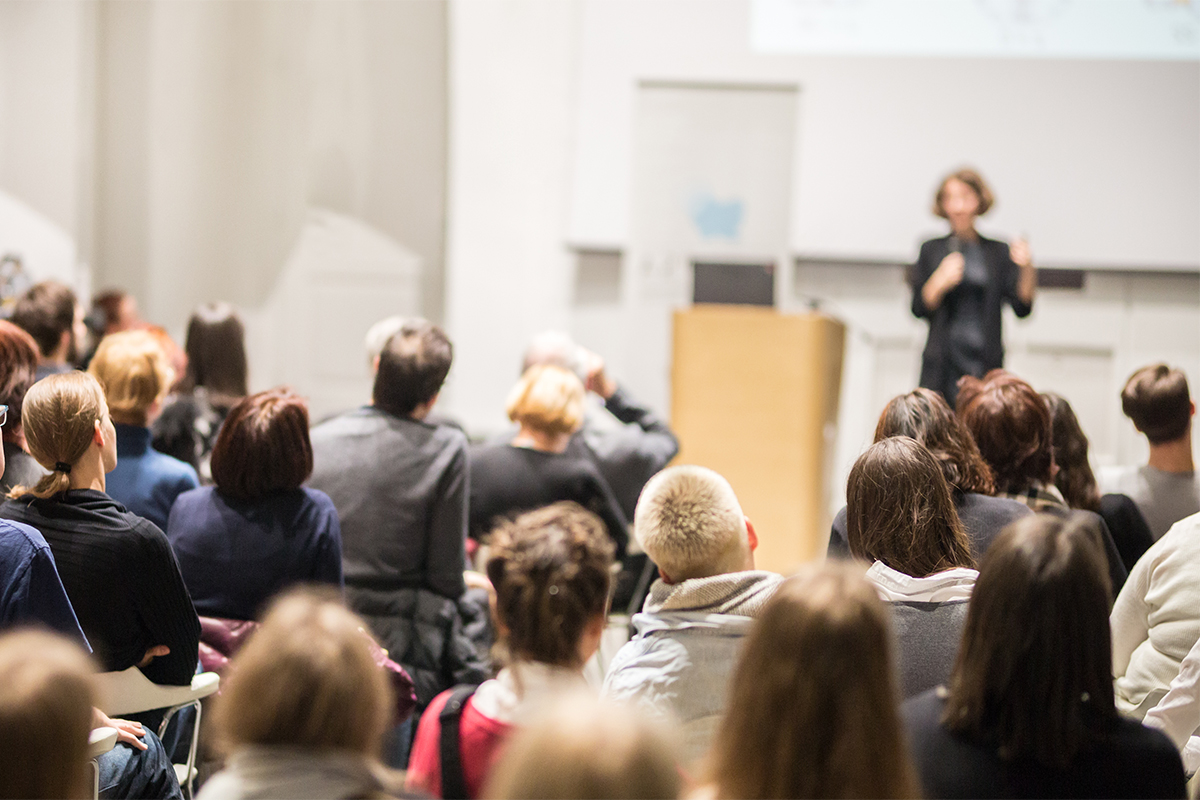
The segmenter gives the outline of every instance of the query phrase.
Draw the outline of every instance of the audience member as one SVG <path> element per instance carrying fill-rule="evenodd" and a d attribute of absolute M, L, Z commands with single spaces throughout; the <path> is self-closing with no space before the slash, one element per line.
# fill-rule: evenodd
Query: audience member
<path fill-rule="evenodd" d="M 93 311 L 98 313 L 102 324 L 100 332 L 101 337 L 120 332 L 139 329 L 144 325 L 139 316 L 136 299 L 126 292 L 118 289 L 109 289 L 94 296 L 92 302 Z"/>
<path fill-rule="evenodd" d="M 1070 507 L 1099 513 L 1111 534 L 1126 569 L 1131 571 L 1135 563 L 1153 542 L 1154 538 L 1136 503 L 1126 495 L 1115 493 L 1100 494 L 1088 458 L 1089 443 L 1069 402 L 1057 394 L 1043 393 L 1051 414 L 1054 461 L 1058 469 L 1054 483 Z"/>
<path fill-rule="evenodd" d="M 384 347 L 389 339 L 403 328 L 408 318 L 398 315 L 394 315 L 383 319 L 371 326 L 364 338 L 364 345 L 372 376 L 377 372 L 381 354 Z M 440 414 L 435 410 L 431 410 L 422 421 L 434 425 L 450 425 L 466 433 L 461 423 L 456 420 Z"/>
<path fill-rule="evenodd" d="M 34 626 L 58 633 L 90 652 L 91 647 L 83 633 L 59 576 L 49 545 L 37 530 L 21 523 L 0 519 L 0 632 L 24 626 Z M 97 759 L 100 794 L 102 798 L 160 797 L 165 798 L 181 798 L 181 792 L 172 765 L 156 735 L 146 730 L 139 722 L 109 718 L 98 709 L 92 710 L 92 727 L 112 727 L 118 731 L 118 741 L 114 748 Z M 0 455 L 0 474 L 5 472 L 4 458 Z"/>
<path fill-rule="evenodd" d="M 499 637 L 497 647 L 505 666 L 494 680 L 441 693 L 426 709 L 416 735 L 408 772 L 408 788 L 441 797 L 479 797 L 500 749 L 515 727 L 525 726 L 534 715 L 555 703 L 562 692 L 584 687 L 582 668 L 597 649 L 605 627 L 614 548 L 599 518 L 573 503 L 565 502 L 527 513 L 505 523 L 492 534 L 487 574 L 496 590 L 494 610 Z"/>
<path fill-rule="evenodd" d="M 70 287 L 57 281 L 43 281 L 33 285 L 21 296 L 12 312 L 12 322 L 33 336 L 37 347 L 37 380 L 74 369 L 88 337 L 88 331 L 83 323 L 83 310 Z"/>
<path fill-rule="evenodd" d="M 192 465 L 206 482 L 210 479 L 209 460 L 221 424 L 230 408 L 247 395 L 247 364 L 243 323 L 232 305 L 222 302 L 201 305 L 189 319 L 185 344 L 187 366 L 179 393 L 168 400 L 153 427 L 153 445 L 155 449 Z"/>
<path fill-rule="evenodd" d="M 589 392 L 603 401 L 603 410 L 586 404 L 581 428 L 568 444 L 567 453 L 586 457 L 594 463 L 615 495 L 627 520 L 633 517 L 640 492 L 649 479 L 666 466 L 679 450 L 678 440 L 665 422 L 649 408 L 639 403 L 609 375 L 603 358 L 575 343 L 564 332 L 548 331 L 535 337 L 527 349 L 522 366 L 523 374 L 534 365 L 555 365 L 576 373 Z"/>
<path fill-rule="evenodd" d="M 459 630 L 458 619 L 463 607 L 468 487 L 467 442 L 461 431 L 425 422 L 452 364 L 453 349 L 442 329 L 424 320 L 410 320 L 390 339 L 382 352 L 374 383 L 372 404 L 337 416 L 312 428 L 313 468 L 310 486 L 328 494 L 338 512 L 341 526 L 346 594 L 351 608 L 366 619 L 384 647 L 413 675 L 422 708 L 441 690 L 461 681 L 483 678 L 483 659 Z"/>
<path fill-rule="evenodd" d="M 1184 776 L 1178 755 L 1166 737 L 1118 714 L 1113 701 L 1107 616 L 1110 586 L 1096 518 L 1077 511 L 1067 516 L 1040 515 L 1014 523 L 995 541 L 984 557 L 948 691 L 934 689 L 907 702 L 904 711 L 910 742 L 927 797 L 1184 797 Z"/>
<path fill-rule="evenodd" d="M 1131 420 L 1138 431 L 1147 437 L 1150 452 L 1147 465 L 1101 470 L 1100 482 L 1104 491 L 1123 493 L 1133 498 L 1142 512 L 1156 540 L 1176 522 L 1200 511 L 1200 477 L 1196 473 L 1192 450 L 1192 419 L 1195 413 L 1195 405 L 1191 398 L 1186 377 L 1181 370 L 1159 363 L 1139 369 L 1128 380 L 1121 394 L 1123 412 Z"/>
<path fill-rule="evenodd" d="M 1200 728 L 1200 639 L 1183 659 L 1179 673 L 1171 682 L 1169 689 L 1159 702 L 1146 713 L 1143 721 L 1146 726 L 1156 728 L 1165 732 L 1180 751 L 1186 774 L 1193 775 L 1200 770 L 1200 736 L 1196 735 Z"/>
<path fill-rule="evenodd" d="M 937 391 L 919 388 L 891 399 L 881 414 L 874 435 L 875 443 L 891 436 L 909 436 L 925 446 L 936 459 L 951 490 L 953 502 L 976 560 L 984 553 L 993 538 L 1009 523 L 1032 513 L 1023 503 L 1006 498 L 993 497 L 995 486 L 991 470 L 983 459 L 970 433 Z M 846 508 L 842 507 L 834 518 L 829 546 L 829 556 L 850 557 L 850 551 L 846 536 Z"/>
<path fill-rule="evenodd" d="M 3 427 L 3 453 L 6 465 L 0 484 L 0 493 L 7 494 L 15 485 L 33 485 L 45 475 L 45 471 L 27 451 L 21 413 L 25 394 L 35 380 L 38 358 L 37 347 L 33 339 L 22 329 L 7 321 L 0 320 L 0 403 L 6 407 L 5 419 L 0 423 Z"/>
<path fill-rule="evenodd" d="M 116 464 L 116 435 L 101 388 L 92 375 L 77 372 L 49 377 L 35 384 L 26 395 L 23 408 L 24 429 L 31 452 L 50 473 L 31 488 L 19 486 L 0 508 L 0 517 L 30 525 L 41 532 L 50 546 L 61 578 L 84 633 L 105 670 L 122 670 L 137 664 L 155 683 L 189 685 L 196 668 L 199 623 L 166 537 L 154 524 L 128 511 L 105 493 L 105 476 Z"/>
<path fill-rule="evenodd" d="M 104 389 L 117 437 L 117 465 L 106 478 L 106 492 L 135 514 L 148 519 L 161 529 L 165 530 L 172 505 L 180 494 L 200 485 L 194 468 L 184 462 L 152 449 L 150 426 L 161 411 L 163 402 L 174 379 L 173 372 L 157 340 L 146 331 L 125 331 L 106 336 L 100 343 L 87 369 Z"/>
<path fill-rule="evenodd" d="M 387 677 L 370 652 L 368 639 L 360 632 L 364 623 L 332 597 L 297 590 L 279 599 L 266 615 L 261 626 L 235 658 L 214 709 L 216 734 L 222 747 L 230 753 L 224 770 L 205 782 L 198 800 L 239 800 L 249 798 L 335 798 L 382 797 L 399 790 L 399 783 L 379 762 L 382 737 L 389 724 L 393 705 Z"/>
<path fill-rule="evenodd" d="M 91 778 L 88 763 L 88 744 L 95 694 L 91 676 L 93 670 L 86 654 L 75 644 L 53 634 L 26 631 L 0 636 L 0 798 L 85 798 L 91 796 Z"/>
<path fill-rule="evenodd" d="M 939 464 L 929 451 L 908 436 L 895 436 L 876 442 L 857 460 L 850 473 L 847 488 L 847 525 L 850 550 L 854 556 L 872 563 L 866 574 L 890 609 L 897 644 L 901 696 L 908 698 L 944 682 L 950 675 L 968 605 L 978 573 Z"/>
<path fill-rule="evenodd" d="M 495 768 L 484 795 L 499 800 L 519 800 L 525 798 L 558 798 L 578 800 L 603 800 L 607 798 L 674 800 L 680 796 L 682 785 L 672 733 L 659 721 L 628 707 L 600 703 L 583 691 L 558 701 L 512 738 Z"/>
<path fill-rule="evenodd" d="M 735 671 L 727 712 L 718 731 L 711 756 L 710 770 L 717 798 L 909 798 L 917 796 L 918 786 L 899 723 L 887 612 L 857 565 L 833 562 L 808 566 L 781 586 L 753 626 Z"/>
<path fill-rule="evenodd" d="M 700 466 L 675 466 L 662 471 L 648 482 L 637 505 L 634 529 L 638 541 L 658 568 L 660 578 L 653 583 L 643 611 L 632 618 L 633 638 L 618 651 L 609 665 L 602 693 L 616 700 L 635 702 L 682 724 L 688 762 L 705 753 L 725 707 L 729 680 L 743 641 L 752 623 L 783 579 L 779 574 L 754 570 L 754 552 L 758 542 L 753 526 L 744 515 L 731 486 L 721 475 Z"/>
<path fill-rule="evenodd" d="M 1177 523 L 1145 552 L 1131 571 L 1129 579 L 1118 595 L 1111 614 L 1113 656 L 1112 670 L 1115 677 L 1116 704 L 1123 713 L 1140 718 L 1163 697 L 1172 681 L 1180 672 L 1182 661 L 1200 637 L 1200 514 L 1195 514 Z"/>
<path fill-rule="evenodd" d="M 327 583 L 342 589 L 341 529 L 335 505 L 324 492 L 302 486 L 312 473 L 313 461 L 307 406 L 303 399 L 283 388 L 247 396 L 230 410 L 214 445 L 211 464 L 215 487 L 199 488 L 181 495 L 171 510 L 167 533 L 197 612 L 208 617 L 249 620 L 258 618 L 267 600 L 294 583 Z"/>
<path fill-rule="evenodd" d="M 18 299 L 11 317 L 12 322 L 29 333 L 37 345 L 39 357 L 35 380 L 39 380 L 47 376 L 74 370 L 79 355 L 84 348 L 87 333 L 83 321 L 83 312 L 73 291 L 62 283 L 50 280 L 35 284 Z"/>
<path fill-rule="evenodd" d="M 391 337 L 400 332 L 406 322 L 406 318 L 399 315 L 392 315 L 373 324 L 364 337 L 364 346 L 366 350 L 368 363 L 373 373 L 377 372 L 380 358 L 384 349 Z"/>
<path fill-rule="evenodd" d="M 501 518 L 564 500 L 576 502 L 600 516 L 616 546 L 619 559 L 624 556 L 628 540 L 627 519 L 608 485 L 590 460 L 566 452 L 570 439 L 583 422 L 584 385 L 573 372 L 553 365 L 535 365 L 524 374 L 510 393 L 507 402 L 507 415 L 520 427 L 508 443 L 488 443 L 473 449 L 471 456 L 470 532 L 478 540 Z"/>
<path fill-rule="evenodd" d="M 1070 509 L 1053 481 L 1056 472 L 1050 411 L 1045 401 L 1030 385 L 1013 374 L 998 369 L 988 372 L 983 379 L 967 376 L 961 378 L 956 411 L 972 435 L 984 459 L 992 470 L 999 495 L 1023 502 L 1035 511 L 1064 515 Z M 1112 536 L 1102 518 L 1090 511 L 1082 511 L 1086 515 L 1095 516 L 1101 532 L 1114 591 L 1119 590 L 1128 574 Z"/>

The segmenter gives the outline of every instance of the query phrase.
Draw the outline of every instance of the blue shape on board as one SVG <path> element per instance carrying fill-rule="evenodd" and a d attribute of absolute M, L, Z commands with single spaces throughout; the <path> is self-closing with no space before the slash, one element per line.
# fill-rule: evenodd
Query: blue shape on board
<path fill-rule="evenodd" d="M 724 239 L 737 240 L 744 213 L 744 205 L 741 200 L 733 199 L 726 201 L 719 200 L 708 193 L 701 193 L 694 196 L 690 204 L 690 215 L 702 237 L 708 239 Z"/>

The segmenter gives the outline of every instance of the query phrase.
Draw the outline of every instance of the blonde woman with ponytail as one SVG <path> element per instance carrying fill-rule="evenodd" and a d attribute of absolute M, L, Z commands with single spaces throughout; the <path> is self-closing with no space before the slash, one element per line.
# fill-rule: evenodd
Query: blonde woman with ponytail
<path fill-rule="evenodd" d="M 155 683 L 187 685 L 196 669 L 200 625 L 166 537 L 156 525 L 132 513 L 105 493 L 106 475 L 117 463 L 115 430 L 101 387 L 90 374 L 74 372 L 44 378 L 29 389 L 23 404 L 23 428 L 30 453 L 49 473 L 32 487 L 16 486 L 0 509 L 0 517 L 25 523 L 39 530 L 50 545 L 61 578 L 78 620 L 104 670 L 121 670 L 136 665 Z"/>

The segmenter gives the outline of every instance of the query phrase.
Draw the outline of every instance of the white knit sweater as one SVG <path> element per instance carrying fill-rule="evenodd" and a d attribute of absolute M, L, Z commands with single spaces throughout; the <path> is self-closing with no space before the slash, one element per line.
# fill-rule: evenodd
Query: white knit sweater
<path fill-rule="evenodd" d="M 1200 637 L 1200 513 L 1179 521 L 1139 559 L 1116 600 L 1111 616 L 1116 703 L 1122 712 L 1141 718 L 1158 697 L 1139 708 L 1148 695 L 1164 693 L 1180 670 L 1181 662 Z"/>

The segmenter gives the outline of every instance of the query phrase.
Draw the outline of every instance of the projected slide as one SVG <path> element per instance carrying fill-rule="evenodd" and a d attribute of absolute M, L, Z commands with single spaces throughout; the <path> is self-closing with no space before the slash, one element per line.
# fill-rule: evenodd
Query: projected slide
<path fill-rule="evenodd" d="M 827 55 L 1064 58 L 1138 60 L 1200 60 L 1200 0 L 752 0 L 750 32 L 752 49 L 762 53 L 813 54 Z"/>

